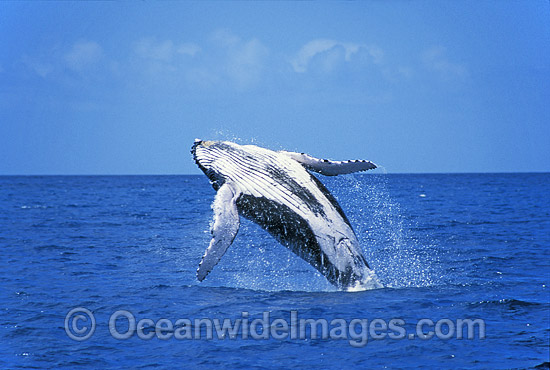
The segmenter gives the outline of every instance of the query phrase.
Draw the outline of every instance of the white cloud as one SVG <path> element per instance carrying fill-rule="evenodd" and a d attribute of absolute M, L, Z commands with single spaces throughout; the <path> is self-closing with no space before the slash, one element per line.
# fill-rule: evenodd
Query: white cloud
<path fill-rule="evenodd" d="M 223 29 L 213 33 L 211 40 L 214 47 L 212 51 L 218 58 L 211 60 L 210 69 L 212 74 L 218 75 L 218 81 L 230 80 L 235 88 L 239 90 L 243 90 L 251 88 L 258 83 L 261 79 L 269 52 L 268 48 L 255 38 L 246 41 L 227 30 Z"/>
<path fill-rule="evenodd" d="M 292 59 L 291 63 L 295 72 L 302 73 L 306 72 L 311 61 L 317 57 L 322 57 L 322 65 L 325 70 L 330 70 L 341 60 L 348 62 L 352 60 L 353 55 L 358 53 L 363 50 L 368 53 L 374 63 L 381 63 L 383 56 L 383 52 L 380 48 L 372 46 L 368 46 L 361 44 L 344 42 L 328 39 L 315 39 L 305 44 Z"/>
<path fill-rule="evenodd" d="M 194 43 L 177 43 L 172 40 L 159 40 L 151 37 L 138 40 L 133 45 L 133 54 L 132 63 L 136 70 L 148 77 L 152 77 L 154 81 L 166 81 L 184 86 L 183 82 L 200 88 L 227 87 L 239 90 L 246 90 L 256 85 L 261 79 L 269 50 L 257 39 L 244 40 L 227 30 L 218 30 L 211 35 L 204 44 L 200 46 Z"/>
<path fill-rule="evenodd" d="M 194 56 L 201 50 L 198 46 L 192 43 L 185 43 L 177 45 L 171 40 L 160 41 L 154 38 L 143 38 L 134 43 L 134 49 L 135 54 L 142 58 L 168 63 L 172 61 L 176 55 L 181 55 Z"/>
<path fill-rule="evenodd" d="M 390 66 L 384 66 L 381 70 L 384 77 L 389 81 L 393 82 L 397 82 L 406 80 L 410 80 L 415 74 L 415 70 L 411 66 L 401 65 L 394 66 L 388 65 Z"/>
<path fill-rule="evenodd" d="M 200 47 L 192 43 L 185 43 L 176 48 L 176 53 L 184 55 L 193 56 L 194 56 L 200 51 Z"/>
<path fill-rule="evenodd" d="M 101 58 L 103 54 L 103 50 L 99 44 L 93 41 L 80 41 L 75 43 L 69 52 L 64 55 L 64 59 L 67 66 L 71 69 L 77 71 L 81 71 L 98 62 Z"/>
<path fill-rule="evenodd" d="M 383 62 L 384 54 L 383 50 L 376 46 L 365 46 L 369 54 L 372 58 L 372 60 L 375 64 L 379 64 Z"/>
<path fill-rule="evenodd" d="M 268 49 L 257 39 L 253 39 L 247 42 L 240 43 L 231 47 L 229 54 L 227 68 L 229 76 L 236 84 L 238 88 L 245 88 L 250 87 L 255 84 L 260 80 L 265 58 L 268 53 Z"/>
<path fill-rule="evenodd" d="M 182 81 L 189 75 L 189 70 L 195 67 L 197 60 L 197 55 L 201 53 L 201 48 L 197 45 L 193 43 L 177 43 L 170 39 L 160 40 L 153 37 L 148 37 L 140 39 L 133 43 L 132 48 L 133 53 L 130 62 L 140 76 L 150 82 L 157 84 L 170 86 L 181 85 Z"/>
<path fill-rule="evenodd" d="M 170 40 L 162 41 L 160 42 L 152 38 L 145 38 L 138 41 L 134 44 L 134 52 L 140 57 L 145 59 L 149 59 L 167 62 L 171 61 L 173 54 L 174 49 L 173 42 Z"/>
<path fill-rule="evenodd" d="M 465 78 L 468 74 L 467 68 L 462 64 L 451 62 L 446 56 L 446 48 L 438 46 L 437 47 L 433 47 L 425 51 L 422 55 L 422 60 L 425 66 L 429 69 L 436 72 L 444 79 Z"/>
<path fill-rule="evenodd" d="M 195 86 L 198 86 L 202 88 L 210 88 L 220 83 L 220 77 L 210 68 L 202 66 L 192 67 L 186 71 L 185 76 L 188 82 Z"/>
<path fill-rule="evenodd" d="M 48 47 L 33 56 L 25 55 L 21 56 L 21 62 L 30 70 L 37 75 L 43 78 L 47 78 L 53 75 L 58 76 L 67 71 L 81 72 L 94 66 L 100 62 L 104 57 L 102 48 L 97 42 L 82 40 L 76 42 L 69 47 L 63 47 L 58 44 Z"/>

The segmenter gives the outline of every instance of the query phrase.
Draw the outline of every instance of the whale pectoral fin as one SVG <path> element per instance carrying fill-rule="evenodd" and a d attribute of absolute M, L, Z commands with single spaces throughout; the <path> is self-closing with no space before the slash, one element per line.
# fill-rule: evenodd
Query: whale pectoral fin
<path fill-rule="evenodd" d="M 236 202 L 240 194 L 234 187 L 226 183 L 220 187 L 217 193 L 213 204 L 214 218 L 214 222 L 211 229 L 212 237 L 209 246 L 206 250 L 197 270 L 197 279 L 201 282 L 219 261 L 233 241 L 239 229 L 240 224 L 240 220 L 236 204 Z"/>
<path fill-rule="evenodd" d="M 281 151 L 280 153 L 284 154 L 303 165 L 307 169 L 328 176 L 334 176 L 344 174 L 346 174 L 378 168 L 373 162 L 362 160 L 336 161 L 315 158 L 304 153 Z"/>

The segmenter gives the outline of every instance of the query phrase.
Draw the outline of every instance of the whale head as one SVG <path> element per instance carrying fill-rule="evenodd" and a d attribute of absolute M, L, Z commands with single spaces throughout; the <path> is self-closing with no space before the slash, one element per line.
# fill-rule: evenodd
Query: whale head
<path fill-rule="evenodd" d="M 227 153 L 232 147 L 231 142 L 213 141 L 207 141 L 196 138 L 191 150 L 192 155 L 195 162 L 198 166 L 205 174 L 209 179 L 215 190 L 218 190 L 225 182 L 226 178 L 224 175 L 228 165 L 227 160 Z"/>

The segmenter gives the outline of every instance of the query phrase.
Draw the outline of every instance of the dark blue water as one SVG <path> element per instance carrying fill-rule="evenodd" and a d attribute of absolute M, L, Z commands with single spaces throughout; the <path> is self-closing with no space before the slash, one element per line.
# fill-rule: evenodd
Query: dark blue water
<path fill-rule="evenodd" d="M 0 368 L 259 368 L 350 367 L 531 368 L 549 361 L 550 174 L 464 174 L 456 175 L 357 175 L 322 179 L 335 194 L 353 224 L 367 258 L 386 288 L 352 293 L 335 291 L 313 268 L 280 245 L 262 229 L 245 220 L 232 247 L 203 283 L 196 282 L 195 271 L 210 238 L 211 204 L 215 193 L 204 176 L 98 176 L 0 177 Z M 194 323 L 195 319 L 261 320 L 268 313 L 267 330 L 293 318 L 327 320 L 333 330 L 337 322 L 349 325 L 325 338 L 306 330 L 303 337 L 243 338 L 242 332 L 234 338 L 207 338 L 208 326 Z M 458 319 L 482 319 L 485 333 L 476 330 L 472 339 L 457 339 L 457 334 L 421 340 L 416 330 L 420 319 L 442 322 L 444 335 Z M 137 320 L 152 319 L 139 327 L 154 337 L 146 341 L 137 334 L 126 340 L 117 339 L 109 332 L 109 319 L 118 309 L 130 312 Z M 68 336 L 64 323 L 69 310 L 79 307 L 87 308 L 95 316 L 95 330 L 88 340 L 76 341 Z M 189 319 L 201 338 L 176 338 L 176 332 L 188 328 L 177 319 Z M 173 329 L 160 331 L 161 340 L 153 329 L 160 319 L 173 323 Z M 92 327 L 90 319 L 74 322 L 78 332 Z M 128 320 L 118 319 L 115 330 L 123 333 L 129 329 Z M 382 326 L 397 318 L 403 333 Z M 372 337 L 369 324 L 377 318 L 379 326 Z M 429 334 L 435 326 L 422 326 L 420 334 Z M 400 340 L 388 336 L 402 333 Z"/>

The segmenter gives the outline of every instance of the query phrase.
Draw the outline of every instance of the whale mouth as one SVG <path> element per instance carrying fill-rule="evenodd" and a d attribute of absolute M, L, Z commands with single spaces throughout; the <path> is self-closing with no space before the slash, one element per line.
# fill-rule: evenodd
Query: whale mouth
<path fill-rule="evenodd" d="M 190 151 L 193 156 L 194 161 L 198 167 L 209 179 L 211 184 L 216 191 L 222 186 L 226 179 L 212 167 L 212 163 L 214 159 L 208 154 L 211 150 L 211 146 L 217 142 L 211 141 L 206 141 L 196 138 L 192 146 Z"/>
<path fill-rule="evenodd" d="M 202 141 L 203 140 L 197 139 L 195 139 L 190 151 L 193 156 L 193 159 L 197 166 L 206 174 L 207 174 L 208 170 L 209 169 L 205 168 L 199 159 L 197 153 L 197 148 L 201 145 Z"/>
<path fill-rule="evenodd" d="M 191 148 L 191 154 L 193 154 L 193 158 L 197 164 L 198 164 L 196 156 L 196 150 L 198 146 L 202 143 L 202 140 L 197 138 L 198 139 L 195 139 L 193 144 Z"/>

